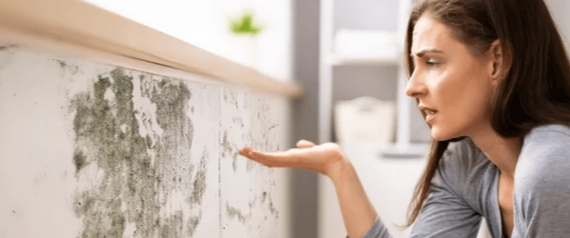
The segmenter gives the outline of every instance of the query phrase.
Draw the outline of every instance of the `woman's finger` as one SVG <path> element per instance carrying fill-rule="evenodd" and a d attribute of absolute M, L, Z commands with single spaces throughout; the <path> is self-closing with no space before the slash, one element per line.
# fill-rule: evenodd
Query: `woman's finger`
<path fill-rule="evenodd" d="M 270 161 L 267 160 L 259 157 L 255 155 L 252 152 L 248 153 L 246 157 L 262 165 L 269 167 L 275 167 L 276 165 Z"/>
<path fill-rule="evenodd" d="M 299 155 L 291 152 L 291 150 L 284 152 L 266 153 L 253 150 L 248 154 L 255 160 L 265 165 L 272 167 L 297 167 L 295 162 L 299 160 Z"/>
<path fill-rule="evenodd" d="M 251 148 L 250 150 L 245 150 L 243 149 L 239 151 L 239 153 L 240 155 L 245 157 L 256 162 L 266 166 L 269 166 L 266 161 L 263 160 L 259 158 L 254 156 L 249 152 L 251 152 Z"/>
<path fill-rule="evenodd" d="M 265 165 L 274 164 L 272 163 L 262 156 L 261 156 L 258 154 L 257 156 L 251 152 L 255 151 L 249 147 L 243 147 L 238 153 L 243 156 L 262 164 Z"/>
<path fill-rule="evenodd" d="M 262 152 L 254 150 L 248 147 L 244 147 L 239 153 L 244 156 L 257 162 L 269 167 L 283 167 L 303 169 L 310 169 L 311 165 L 307 164 L 306 158 L 308 153 L 310 153 L 309 150 L 303 149 L 291 149 L 286 151 L 280 152 Z M 309 145 L 308 143 L 305 145 Z"/>
<path fill-rule="evenodd" d="M 241 154 L 245 156 L 247 154 L 253 150 L 249 147 L 247 146 L 243 148 L 239 151 L 240 153 Z"/>
<path fill-rule="evenodd" d="M 310 148 L 315 146 L 315 143 L 312 142 L 307 140 L 299 140 L 296 144 L 297 147 L 300 148 Z"/>

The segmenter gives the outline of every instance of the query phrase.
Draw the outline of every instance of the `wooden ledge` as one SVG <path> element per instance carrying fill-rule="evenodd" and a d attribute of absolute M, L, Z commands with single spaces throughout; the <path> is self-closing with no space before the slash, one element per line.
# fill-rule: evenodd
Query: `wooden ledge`
<path fill-rule="evenodd" d="M 11 37 L 31 46 L 38 46 L 42 44 L 53 45 L 65 45 L 77 49 L 83 49 L 87 52 L 102 55 L 118 56 L 150 63 L 205 76 L 222 81 L 234 84 L 241 85 L 273 94 L 293 98 L 300 96 L 302 92 L 301 88 L 294 82 L 282 82 L 251 68 L 239 64 L 204 50 L 161 32 L 100 8 L 79 0 L 1 0 L 0 5 L 0 38 Z"/>

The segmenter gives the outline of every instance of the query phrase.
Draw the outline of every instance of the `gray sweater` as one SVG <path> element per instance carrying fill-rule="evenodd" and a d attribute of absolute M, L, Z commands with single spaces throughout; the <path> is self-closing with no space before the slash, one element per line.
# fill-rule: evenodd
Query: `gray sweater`
<path fill-rule="evenodd" d="M 441 160 L 438 171 L 432 181 L 429 195 L 412 230 L 411 238 L 466 238 L 476 237 L 482 216 L 487 220 L 491 235 L 495 238 L 502 238 L 502 220 L 498 200 L 498 184 L 499 172 L 497 168 L 473 143 L 469 138 L 459 142 L 451 143 Z M 514 223 L 513 238 L 531 237 L 540 238 L 570 237 L 570 128 L 562 125 L 548 125 L 535 128 L 524 138 L 524 143 L 515 169 L 514 206 Z M 386 228 L 378 218 L 364 238 L 387 238 L 391 237 Z"/>

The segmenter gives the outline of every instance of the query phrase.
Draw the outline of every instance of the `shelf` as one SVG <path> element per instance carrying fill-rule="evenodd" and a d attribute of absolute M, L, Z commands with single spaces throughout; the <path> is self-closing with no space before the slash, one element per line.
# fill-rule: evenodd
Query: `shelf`
<path fill-rule="evenodd" d="M 70 51 L 79 55 L 96 55 L 130 62 L 134 60 L 142 62 L 206 76 L 211 79 L 243 86 L 277 95 L 293 98 L 301 96 L 303 90 L 296 82 L 285 82 L 262 73 L 255 69 L 237 63 L 209 52 L 171 36 L 146 26 L 82 1 L 70 0 L 25 0 L 1 0 L 0 5 L 0 40 L 45 50 Z"/>
<path fill-rule="evenodd" d="M 336 66 L 341 65 L 376 65 L 397 66 L 402 64 L 402 46 L 400 38 L 397 33 L 385 31 L 361 30 L 355 30 L 341 29 L 336 32 L 333 42 L 333 51 L 328 53 L 330 56 L 329 63 Z"/>
<path fill-rule="evenodd" d="M 334 66 L 353 65 L 394 66 L 398 69 L 398 88 L 397 109 L 398 119 L 396 141 L 396 145 L 393 150 L 385 152 L 391 155 L 404 156 L 406 148 L 412 150 L 410 154 L 417 154 L 416 146 L 407 147 L 402 145 L 410 144 L 411 105 L 412 99 L 403 94 L 407 83 L 407 76 L 405 72 L 404 53 L 404 36 L 406 31 L 409 14 L 413 0 L 398 0 L 398 26 L 396 31 L 341 29 L 335 29 L 334 20 L 334 0 L 322 0 L 320 7 L 320 40 L 319 87 L 319 142 L 323 143 L 332 140 L 332 129 L 333 101 L 332 97 Z"/>
<path fill-rule="evenodd" d="M 381 157 L 386 158 L 423 158 L 427 157 L 430 151 L 430 143 L 404 143 L 402 144 L 396 143 L 384 149 L 381 153 Z"/>
<path fill-rule="evenodd" d="M 390 66 L 397 66 L 401 65 L 402 58 L 396 55 L 391 57 L 371 56 L 345 56 L 333 53 L 331 53 L 331 57 L 330 61 L 331 65 L 335 66 L 350 65 L 367 65 Z"/>

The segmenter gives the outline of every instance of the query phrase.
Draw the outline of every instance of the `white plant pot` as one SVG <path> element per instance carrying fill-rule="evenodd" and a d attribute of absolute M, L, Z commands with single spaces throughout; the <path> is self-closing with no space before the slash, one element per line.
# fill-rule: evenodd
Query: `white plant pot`
<path fill-rule="evenodd" d="M 228 43 L 228 52 L 229 50 L 228 58 L 246 66 L 256 68 L 256 57 L 257 51 L 256 36 L 247 34 L 240 35 L 236 34 L 232 34 L 229 38 Z"/>

